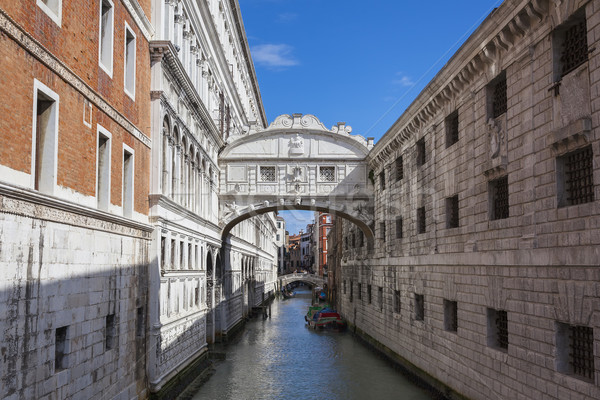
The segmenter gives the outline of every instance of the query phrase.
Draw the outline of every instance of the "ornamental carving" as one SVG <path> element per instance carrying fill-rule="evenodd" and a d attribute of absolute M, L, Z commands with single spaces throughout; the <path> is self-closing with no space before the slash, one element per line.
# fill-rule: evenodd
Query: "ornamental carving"
<path fill-rule="evenodd" d="M 290 155 L 303 155 L 305 150 L 304 149 L 304 141 L 302 137 L 298 134 L 296 134 L 296 136 L 290 139 L 289 145 L 290 149 L 289 151 Z"/>

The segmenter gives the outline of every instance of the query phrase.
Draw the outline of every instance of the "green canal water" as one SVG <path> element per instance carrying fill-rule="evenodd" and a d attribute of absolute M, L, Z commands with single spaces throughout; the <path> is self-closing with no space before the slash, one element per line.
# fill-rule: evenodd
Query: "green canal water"
<path fill-rule="evenodd" d="M 271 305 L 272 317 L 264 320 L 258 318 L 250 321 L 234 342 L 225 347 L 226 359 L 215 364 L 215 373 L 194 396 L 193 400 L 266 400 L 277 399 L 312 400 L 387 399 L 420 400 L 433 399 L 432 395 L 411 382 L 388 362 L 362 344 L 349 332 L 315 331 L 306 327 L 304 317 L 311 300 L 309 289 L 296 288 L 297 296 L 289 300 L 277 299 Z"/>

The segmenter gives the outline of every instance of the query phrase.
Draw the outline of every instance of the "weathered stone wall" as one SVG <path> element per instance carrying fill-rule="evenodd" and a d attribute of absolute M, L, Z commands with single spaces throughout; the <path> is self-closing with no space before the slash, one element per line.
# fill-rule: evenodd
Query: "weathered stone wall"
<path fill-rule="evenodd" d="M 468 40 L 375 147 L 369 157 L 375 176 L 375 249 L 347 246 L 342 256 L 342 277 L 338 282 L 343 314 L 353 325 L 427 375 L 471 399 L 598 398 L 600 377 L 600 272 L 598 268 L 600 212 L 600 141 L 597 103 L 598 69 L 597 39 L 600 32 L 600 1 L 557 2 L 506 0 Z M 591 195 L 576 205 L 566 200 L 568 180 L 563 174 L 565 155 L 591 148 Z M 582 14 L 586 23 L 588 59 L 561 77 L 561 32 Z M 572 351 L 568 331 L 577 327 L 591 329 L 592 337 L 585 354 L 592 359 L 591 379 L 575 372 L 566 354 Z M 495 181 L 507 176 L 507 217 L 497 217 Z M 494 87 L 506 75 L 506 111 L 493 115 Z M 506 312 L 507 348 L 495 343 L 500 312 Z M 458 142 L 447 140 L 453 112 L 458 112 Z M 418 208 L 425 209 L 424 231 L 419 230 Z M 345 226 L 345 236 L 359 235 L 356 227 Z M 424 141 L 425 161 L 418 160 L 420 140 Z M 451 325 L 452 305 L 456 305 L 456 331 Z M 451 214 L 458 212 L 458 226 L 451 225 Z M 403 172 L 400 176 L 395 161 L 402 157 Z M 458 197 L 458 207 L 453 210 L 451 198 Z"/>

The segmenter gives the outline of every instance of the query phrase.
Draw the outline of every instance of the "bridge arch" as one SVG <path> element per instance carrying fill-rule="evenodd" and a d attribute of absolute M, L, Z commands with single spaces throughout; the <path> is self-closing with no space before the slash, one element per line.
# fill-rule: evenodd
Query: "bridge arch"
<path fill-rule="evenodd" d="M 373 184 L 369 177 L 369 170 L 366 158 L 372 144 L 372 139 L 366 139 L 358 135 L 351 135 L 352 128 L 341 122 L 329 130 L 313 115 L 292 114 L 279 116 L 266 130 L 250 130 L 249 134 L 230 138 L 229 142 L 220 155 L 220 207 L 219 220 L 223 240 L 237 223 L 254 216 L 279 210 L 304 210 L 328 212 L 345 218 L 356 224 L 364 233 L 368 243 L 373 241 Z"/>

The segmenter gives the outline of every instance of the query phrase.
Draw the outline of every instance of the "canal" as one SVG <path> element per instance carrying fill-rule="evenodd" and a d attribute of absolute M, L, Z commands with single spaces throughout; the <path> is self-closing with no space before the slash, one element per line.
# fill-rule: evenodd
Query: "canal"
<path fill-rule="evenodd" d="M 412 383 L 388 362 L 364 346 L 349 332 L 314 331 L 305 326 L 304 316 L 311 302 L 310 290 L 306 287 L 296 289 L 297 297 L 287 300 L 277 299 L 272 303 L 270 319 L 257 318 L 247 323 L 244 331 L 234 341 L 224 348 L 226 359 L 215 364 L 215 373 L 193 397 L 194 400 L 323 399 L 331 400 L 342 399 L 389 399 L 418 400 L 433 399 L 432 395 Z"/>

